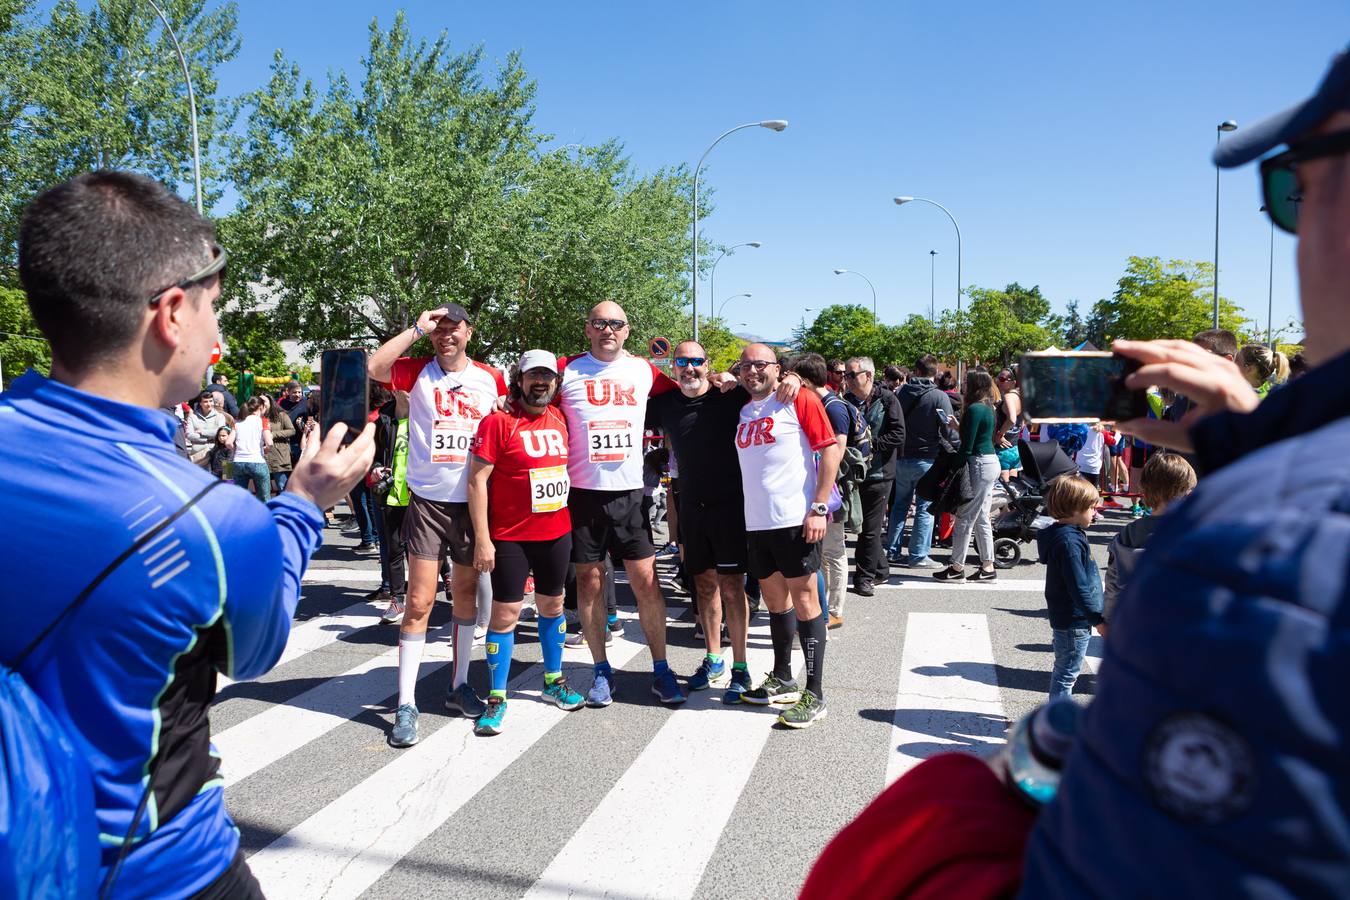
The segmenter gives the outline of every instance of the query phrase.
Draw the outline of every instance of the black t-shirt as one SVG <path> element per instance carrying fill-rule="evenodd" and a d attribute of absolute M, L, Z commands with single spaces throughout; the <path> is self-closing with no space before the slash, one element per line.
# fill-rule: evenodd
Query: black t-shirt
<path fill-rule="evenodd" d="M 648 399 L 646 428 L 661 428 L 667 439 L 667 445 L 678 460 L 680 503 L 695 502 L 708 506 L 743 502 L 742 485 L 735 436 L 741 410 L 750 397 L 742 387 L 738 386 L 725 394 L 715 387 L 697 398 L 689 398 L 676 389 Z"/>

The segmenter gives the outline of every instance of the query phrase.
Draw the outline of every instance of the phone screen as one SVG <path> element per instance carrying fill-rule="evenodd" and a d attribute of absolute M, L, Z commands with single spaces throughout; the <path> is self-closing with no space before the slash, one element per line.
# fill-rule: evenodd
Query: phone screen
<path fill-rule="evenodd" d="M 365 426 L 368 415 L 368 382 L 366 353 L 361 347 L 323 350 L 321 361 L 320 425 L 321 435 L 326 436 L 334 424 L 345 423 L 348 429 L 344 443 L 353 440 Z"/>
<path fill-rule="evenodd" d="M 1124 378 L 1138 367 L 1138 362 L 1106 352 L 1051 352 L 1026 354 L 1020 359 L 1019 380 L 1026 417 L 1035 421 L 1122 421 L 1147 416 L 1148 404 L 1145 391 L 1126 389 Z"/>

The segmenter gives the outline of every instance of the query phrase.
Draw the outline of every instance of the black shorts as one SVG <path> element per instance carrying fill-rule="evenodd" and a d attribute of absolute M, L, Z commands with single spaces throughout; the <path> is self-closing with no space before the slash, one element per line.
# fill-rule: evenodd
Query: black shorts
<path fill-rule="evenodd" d="M 675 509 L 676 515 L 673 520 L 667 514 L 668 541 L 679 546 L 681 542 L 679 531 L 679 518 L 683 511 L 679 507 L 679 497 L 678 478 L 671 478 L 667 490 L 667 509 Z"/>
<path fill-rule="evenodd" d="M 749 574 L 757 579 L 764 579 L 778 572 L 789 579 L 814 574 L 820 567 L 821 542 L 807 543 L 802 535 L 802 525 L 764 531 L 751 531 L 747 533 L 747 553 Z"/>
<path fill-rule="evenodd" d="M 441 561 L 447 554 L 456 565 L 472 566 L 474 561 L 473 527 L 467 503 L 432 501 L 411 493 L 408 509 L 404 519 L 402 533 L 409 556 L 420 559 Z"/>
<path fill-rule="evenodd" d="M 623 561 L 648 559 L 656 554 L 646 529 L 642 513 L 643 490 L 639 488 L 626 491 L 603 491 L 572 487 L 568 505 L 572 521 L 572 560 L 578 564 L 600 563 L 611 550 Z"/>
<path fill-rule="evenodd" d="M 682 504 L 679 510 L 679 518 L 684 554 L 684 568 L 691 574 L 698 574 L 713 569 L 720 575 L 744 574 L 747 569 L 747 533 L 745 528 L 743 503 L 739 501 L 709 506 L 690 500 Z"/>
<path fill-rule="evenodd" d="M 490 575 L 494 602 L 514 603 L 523 601 L 525 584 L 530 572 L 534 574 L 536 596 L 554 597 L 563 595 L 571 554 L 572 538 L 569 532 L 553 540 L 543 541 L 494 541 L 496 552 L 495 566 Z"/>

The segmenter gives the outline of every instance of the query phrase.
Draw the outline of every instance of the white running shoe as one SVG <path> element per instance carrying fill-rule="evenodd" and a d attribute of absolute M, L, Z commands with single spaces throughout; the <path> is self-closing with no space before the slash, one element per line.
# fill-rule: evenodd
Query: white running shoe
<path fill-rule="evenodd" d="M 381 617 L 381 624 L 396 624 L 401 622 L 404 616 L 405 609 L 404 604 L 395 598 L 392 598 L 387 608 Z"/>

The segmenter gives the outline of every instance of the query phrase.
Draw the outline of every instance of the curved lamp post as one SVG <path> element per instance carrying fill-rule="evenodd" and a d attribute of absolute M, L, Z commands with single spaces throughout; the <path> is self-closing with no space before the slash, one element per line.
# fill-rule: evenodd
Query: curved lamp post
<path fill-rule="evenodd" d="M 837 268 L 833 270 L 835 275 L 850 274 L 854 274 L 862 278 L 868 285 L 871 290 L 874 321 L 877 316 L 877 300 L 875 288 L 871 281 L 862 273 L 855 270 Z"/>
<path fill-rule="evenodd" d="M 938 252 L 930 249 L 930 323 L 935 324 L 935 258 Z"/>
<path fill-rule="evenodd" d="M 187 89 L 190 109 L 190 117 L 193 159 L 193 168 L 196 198 L 196 206 L 199 214 L 203 214 L 203 205 L 197 113 L 195 103 L 195 96 L 186 60 L 174 31 L 163 11 L 154 0 L 147 0 L 160 19 L 173 44 L 181 66 Z"/>
<path fill-rule="evenodd" d="M 1221 170 L 1216 163 L 1215 221 L 1213 292 L 1213 329 L 1219 329 L 1219 304 L 1218 279 L 1219 257 L 1219 236 L 1220 176 Z M 1232 120 L 1226 120 L 1216 125 L 1216 147 L 1221 140 L 1223 133 L 1235 131 L 1238 127 L 1237 123 Z"/>
<path fill-rule="evenodd" d="M 717 266 L 723 258 L 730 254 L 735 250 L 741 247 L 749 247 L 757 249 L 762 246 L 762 242 L 758 241 L 750 241 L 731 246 L 723 250 L 714 263 L 710 270 L 710 286 L 709 295 L 715 299 L 715 273 Z"/>
<path fill-rule="evenodd" d="M 741 297 L 750 298 L 753 296 L 750 292 L 746 292 L 727 297 L 722 303 L 718 309 L 717 314 L 717 318 L 721 318 L 723 312 L 726 306 L 730 301 Z"/>
<path fill-rule="evenodd" d="M 935 201 L 926 198 L 905 196 L 894 197 L 894 204 L 901 205 L 911 202 L 923 202 L 935 206 L 943 211 L 951 221 L 956 231 L 958 243 L 956 308 L 959 314 L 961 307 L 961 300 L 962 240 L 959 225 L 954 217 L 946 207 Z"/>
<path fill-rule="evenodd" d="M 698 185 L 699 173 L 708 155 L 724 138 L 737 131 L 749 128 L 762 127 L 779 133 L 787 128 L 789 123 L 785 120 L 776 119 L 748 123 L 728 129 L 712 142 L 704 152 L 694 170 L 693 181 L 693 229 L 691 262 L 692 272 L 691 285 L 692 299 L 693 339 L 698 340 L 698 233 L 697 229 L 699 213 L 698 198 Z"/>

